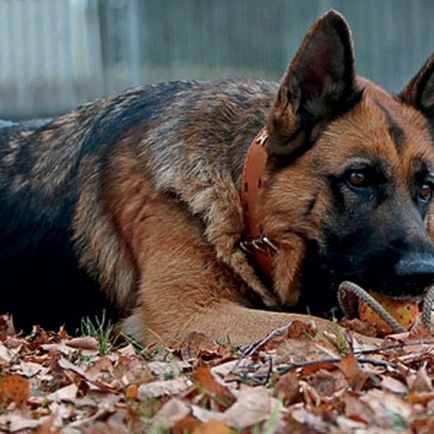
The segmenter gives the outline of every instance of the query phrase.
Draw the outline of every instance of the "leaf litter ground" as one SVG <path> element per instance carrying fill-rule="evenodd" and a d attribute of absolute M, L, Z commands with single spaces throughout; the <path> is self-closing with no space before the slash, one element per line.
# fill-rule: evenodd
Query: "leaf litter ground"
<path fill-rule="evenodd" d="M 388 336 L 377 345 L 360 344 L 351 332 L 339 333 L 334 337 L 316 334 L 315 326 L 294 322 L 288 329 L 275 331 L 260 342 L 241 348 L 211 342 L 203 334 L 194 334 L 174 348 L 151 347 L 141 348 L 127 341 L 103 348 L 97 338 L 89 336 L 71 338 L 63 328 L 58 332 L 48 332 L 36 326 L 29 336 L 16 334 L 10 319 L 4 315 L 0 319 L 0 432 L 23 433 L 90 433 L 189 433 L 200 434 L 253 433 L 434 433 L 434 340 L 423 327 L 415 327 L 408 333 Z"/>

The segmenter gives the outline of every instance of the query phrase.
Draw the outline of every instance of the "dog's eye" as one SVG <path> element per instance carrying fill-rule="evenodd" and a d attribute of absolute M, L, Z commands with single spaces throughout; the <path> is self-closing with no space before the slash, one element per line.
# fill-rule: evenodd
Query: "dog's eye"
<path fill-rule="evenodd" d="M 425 184 L 422 184 L 417 193 L 418 198 L 421 202 L 426 203 L 430 201 L 433 193 L 433 187 L 432 185 L 428 183 L 423 183 Z"/>
<path fill-rule="evenodd" d="M 361 188 L 369 186 L 371 183 L 371 181 L 366 171 L 360 170 L 355 170 L 348 172 L 347 177 L 346 175 L 347 181 L 352 187 Z"/>

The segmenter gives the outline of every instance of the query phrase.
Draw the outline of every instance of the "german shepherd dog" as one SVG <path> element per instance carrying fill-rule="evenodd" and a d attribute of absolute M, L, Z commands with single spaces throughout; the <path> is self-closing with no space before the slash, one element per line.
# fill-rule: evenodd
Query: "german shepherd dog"
<path fill-rule="evenodd" d="M 434 250 L 430 235 L 434 176 L 434 55 L 399 95 L 392 96 L 374 84 L 355 75 L 352 41 L 348 25 L 340 14 L 331 10 L 312 26 L 279 85 L 265 81 L 229 80 L 214 82 L 175 82 L 131 89 L 113 97 L 97 100 L 57 119 L 4 126 L 0 131 L 0 242 L 1 310 L 11 312 L 20 327 L 38 323 L 51 327 L 88 314 L 107 303 L 118 315 L 124 331 L 146 344 L 160 340 L 167 343 L 182 339 L 195 330 L 215 339 L 228 337 L 235 343 L 248 342 L 295 319 L 311 318 L 300 313 L 306 304 L 318 316 L 336 304 L 336 287 L 346 279 L 378 292 L 401 298 L 420 297 L 434 278 Z"/>

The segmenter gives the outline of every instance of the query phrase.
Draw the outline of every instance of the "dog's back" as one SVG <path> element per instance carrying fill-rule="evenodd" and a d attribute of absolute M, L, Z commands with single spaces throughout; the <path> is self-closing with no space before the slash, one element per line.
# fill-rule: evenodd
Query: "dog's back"
<path fill-rule="evenodd" d="M 137 280 L 135 265 L 109 211 L 107 188 L 123 157 L 124 148 L 128 146 L 141 156 L 143 174 L 156 191 L 197 202 L 195 213 L 205 213 L 213 201 L 213 189 L 220 190 L 217 177 L 226 176 L 231 183 L 237 182 L 245 148 L 263 121 L 272 101 L 276 84 L 258 81 L 223 81 L 218 83 L 174 82 L 153 86 L 135 88 L 112 97 L 95 101 L 59 118 L 15 123 L 0 121 L 0 274 L 2 278 L 2 310 L 14 313 L 18 324 L 26 328 L 38 322 L 52 328 L 66 322 L 72 329 L 78 327 L 80 318 L 105 309 L 113 312 L 112 303 L 125 312 L 134 305 Z M 191 194 L 201 195 L 207 188 L 210 196 L 207 201 L 193 200 Z"/>

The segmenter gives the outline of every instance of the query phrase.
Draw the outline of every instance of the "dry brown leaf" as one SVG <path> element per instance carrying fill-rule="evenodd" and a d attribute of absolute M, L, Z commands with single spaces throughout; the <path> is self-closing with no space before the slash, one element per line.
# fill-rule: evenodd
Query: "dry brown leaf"
<path fill-rule="evenodd" d="M 274 389 L 274 396 L 280 400 L 286 406 L 290 405 L 297 401 L 300 397 L 300 391 L 299 380 L 298 375 L 294 372 L 289 372 L 282 376 L 281 376 Z"/>
<path fill-rule="evenodd" d="M 48 369 L 43 366 L 42 364 L 38 363 L 20 361 L 20 369 L 22 374 L 27 378 L 32 377 L 39 373 L 43 373 L 42 372 L 46 373 Z"/>
<path fill-rule="evenodd" d="M 408 401 L 415 404 L 419 404 L 426 405 L 430 402 L 434 402 L 434 392 L 410 392 L 408 396 Z"/>
<path fill-rule="evenodd" d="M 84 350 L 88 350 L 97 352 L 98 350 L 98 344 L 97 340 L 93 337 L 89 336 L 80 336 L 82 337 L 78 337 L 66 340 L 63 341 L 65 345 L 69 346 L 73 348 Z"/>
<path fill-rule="evenodd" d="M 332 397 L 335 393 L 337 389 L 338 385 L 336 377 L 329 372 L 325 370 L 320 370 L 315 373 L 309 381 L 309 385 L 315 389 L 318 394 L 322 397 Z"/>
<path fill-rule="evenodd" d="M 382 375 L 381 378 L 381 387 L 386 390 L 399 394 L 404 394 L 408 393 L 408 389 L 406 385 L 400 381 L 390 376 Z"/>
<path fill-rule="evenodd" d="M 164 381 L 157 381 L 145 384 L 139 386 L 138 393 L 138 399 L 142 401 L 152 398 L 156 398 L 160 397 L 165 396 L 177 395 L 183 392 L 194 384 L 186 376 Z"/>
<path fill-rule="evenodd" d="M 19 353 L 19 348 L 14 350 L 7 348 L 4 344 L 0 343 L 0 362 L 5 363 L 11 363 L 16 355 Z"/>
<path fill-rule="evenodd" d="M 208 368 L 204 366 L 200 366 L 193 374 L 192 377 L 200 389 L 200 390 L 204 392 L 215 401 L 224 408 L 226 408 L 233 404 L 235 400 L 233 393 L 225 386 L 219 382 L 217 380 Z"/>
<path fill-rule="evenodd" d="M 345 415 L 352 420 L 366 424 L 371 424 L 374 419 L 374 412 L 370 406 L 366 403 L 360 400 L 358 396 L 349 394 L 346 394 L 344 398 L 345 408 Z"/>
<path fill-rule="evenodd" d="M 191 365 L 184 361 L 173 360 L 169 362 L 156 361 L 152 361 L 146 364 L 146 368 L 150 371 L 155 375 L 160 377 L 161 380 L 168 376 L 172 376 L 176 377 L 180 375 L 185 371 L 191 369 Z"/>
<path fill-rule="evenodd" d="M 190 411 L 190 406 L 183 401 L 177 398 L 172 398 L 164 404 L 161 408 L 155 415 L 152 419 L 152 426 L 155 428 L 166 429 L 170 429 L 174 427 L 176 423 L 180 421 L 189 415 Z"/>
<path fill-rule="evenodd" d="M 61 427 L 56 427 L 53 425 L 54 421 L 54 417 L 44 417 L 46 418 L 41 418 L 39 421 L 45 420 L 42 425 L 37 428 L 37 429 L 32 432 L 35 434 L 59 434 L 60 432 Z"/>
<path fill-rule="evenodd" d="M 353 318 L 351 319 L 344 319 L 338 322 L 340 325 L 345 328 L 366 336 L 375 337 L 378 335 L 374 326 L 368 322 L 362 321 L 358 318 Z"/>
<path fill-rule="evenodd" d="M 299 431 L 299 432 L 308 434 L 309 433 L 326 433 L 330 432 L 330 427 L 327 422 L 323 421 L 320 416 L 316 415 L 309 411 L 304 408 L 297 408 L 291 412 L 291 417 L 296 421 L 302 424 L 308 425 L 306 431 Z"/>
<path fill-rule="evenodd" d="M 101 381 L 105 382 L 109 382 L 113 380 L 113 365 L 111 360 L 108 357 L 104 356 L 97 360 L 90 366 L 84 371 L 85 378 L 94 382 Z"/>
<path fill-rule="evenodd" d="M 280 364 L 289 363 L 303 363 L 309 360 L 316 360 L 321 361 L 330 357 L 330 353 L 318 345 L 315 341 L 305 340 L 289 339 L 289 338 L 282 341 L 276 349 L 276 363 Z"/>
<path fill-rule="evenodd" d="M 211 370 L 212 373 L 221 377 L 224 377 L 229 374 L 233 372 L 235 367 L 239 364 L 239 360 L 230 360 L 232 361 L 224 362 L 222 363 L 212 367 Z"/>
<path fill-rule="evenodd" d="M 312 325 L 308 323 L 297 320 L 291 322 L 288 328 L 287 337 L 291 339 L 311 339 L 315 335 L 315 331 Z"/>
<path fill-rule="evenodd" d="M 309 407 L 318 407 L 321 403 L 322 400 L 321 397 L 316 390 L 312 387 L 305 381 L 300 381 L 300 386 L 301 392 L 303 396 L 303 400 L 307 405 Z"/>
<path fill-rule="evenodd" d="M 77 397 L 78 388 L 75 384 L 71 384 L 55 391 L 47 396 L 47 399 L 50 401 L 60 402 L 61 401 L 74 401 Z"/>
<path fill-rule="evenodd" d="M 12 317 L 11 317 L 7 315 L 0 315 L 0 341 L 4 341 L 6 339 L 10 336 L 12 336 L 16 335 L 16 331 L 14 326 Z"/>
<path fill-rule="evenodd" d="M 174 434 L 181 434 L 192 433 L 197 426 L 200 425 L 201 422 L 197 419 L 191 415 L 187 415 L 186 417 L 176 422 L 171 431 Z"/>
<path fill-rule="evenodd" d="M 48 343 L 38 346 L 43 350 L 49 352 L 53 354 L 62 354 L 62 356 L 68 357 L 73 355 L 73 354 L 77 352 L 77 350 L 71 347 L 66 345 L 63 343 Z"/>
<path fill-rule="evenodd" d="M 136 354 L 136 351 L 133 345 L 131 344 L 129 344 L 117 350 L 119 354 L 120 354 L 126 357 L 133 356 L 137 355 Z"/>
<path fill-rule="evenodd" d="M 138 385 L 136 384 L 131 384 L 126 388 L 125 392 L 125 396 L 127 399 L 131 399 L 135 400 L 138 399 Z"/>
<path fill-rule="evenodd" d="M 211 420 L 200 424 L 195 427 L 192 434 L 229 434 L 232 432 L 231 428 L 226 425 L 223 421 L 211 419 Z"/>
<path fill-rule="evenodd" d="M 0 400 L 3 404 L 6 403 L 13 402 L 19 405 L 25 404 L 28 399 L 30 395 L 30 388 L 28 380 L 18 375 L 6 375 L 1 377 L 0 378 Z"/>
<path fill-rule="evenodd" d="M 8 427 L 7 432 L 13 433 L 18 432 L 25 430 L 31 430 L 35 429 L 39 427 L 44 423 L 44 419 L 34 420 L 36 419 L 31 419 L 20 414 L 16 413 L 9 413 L 9 414 L 1 416 L 0 421 L 0 425 L 4 425 Z"/>
<path fill-rule="evenodd" d="M 359 422 L 348 417 L 339 415 L 338 417 L 337 415 L 335 422 L 337 425 L 341 430 L 335 430 L 336 432 L 343 433 L 351 433 L 366 434 L 366 424 L 362 422 Z"/>
<path fill-rule="evenodd" d="M 362 369 L 359 363 L 352 353 L 342 358 L 339 364 L 339 367 L 345 376 L 346 379 L 351 388 L 357 391 L 362 389 L 369 377 Z"/>
<path fill-rule="evenodd" d="M 65 370 L 68 370 L 76 374 L 80 377 L 88 381 L 92 388 L 97 388 L 103 391 L 112 391 L 116 388 L 104 380 L 107 379 L 95 378 L 95 376 L 103 373 L 103 367 L 107 368 L 112 366 L 110 360 L 103 358 L 98 364 L 96 368 L 88 373 L 83 367 L 76 365 L 65 358 L 61 357 L 57 362 L 59 367 Z"/>
<path fill-rule="evenodd" d="M 223 421 L 229 426 L 238 430 L 242 430 L 253 426 L 268 419 L 273 414 L 276 420 L 276 425 L 281 420 L 282 416 L 283 407 L 280 401 L 270 396 L 269 392 L 264 387 L 249 387 L 245 386 L 236 392 L 236 401 L 232 406 L 222 413 L 214 411 L 207 410 L 194 405 L 192 407 L 192 414 L 201 421 L 204 422 L 214 419 Z"/>
<path fill-rule="evenodd" d="M 214 342 L 209 339 L 205 334 L 196 332 L 191 332 L 182 343 L 180 351 L 183 360 L 187 360 L 194 359 L 200 357 L 204 354 L 212 356 L 213 355 L 217 355 L 218 345 Z"/>
<path fill-rule="evenodd" d="M 432 378 L 428 375 L 425 364 L 420 367 L 416 374 L 413 378 L 409 378 L 409 387 L 411 392 L 421 393 L 422 392 L 433 392 Z"/>
<path fill-rule="evenodd" d="M 122 355 L 120 355 L 113 369 L 112 373 L 117 380 L 123 385 L 127 385 L 132 383 L 139 384 L 147 383 L 155 380 L 156 379 L 149 368 L 150 367 L 141 360 L 135 356 L 131 356 L 127 357 Z"/>
<path fill-rule="evenodd" d="M 402 422 L 407 421 L 410 417 L 412 413 L 412 409 L 409 403 L 402 398 L 389 392 L 376 389 L 372 389 L 360 396 L 360 400 L 368 404 L 374 412 L 375 418 L 375 424 L 384 428 L 392 428 L 397 421 Z"/>

